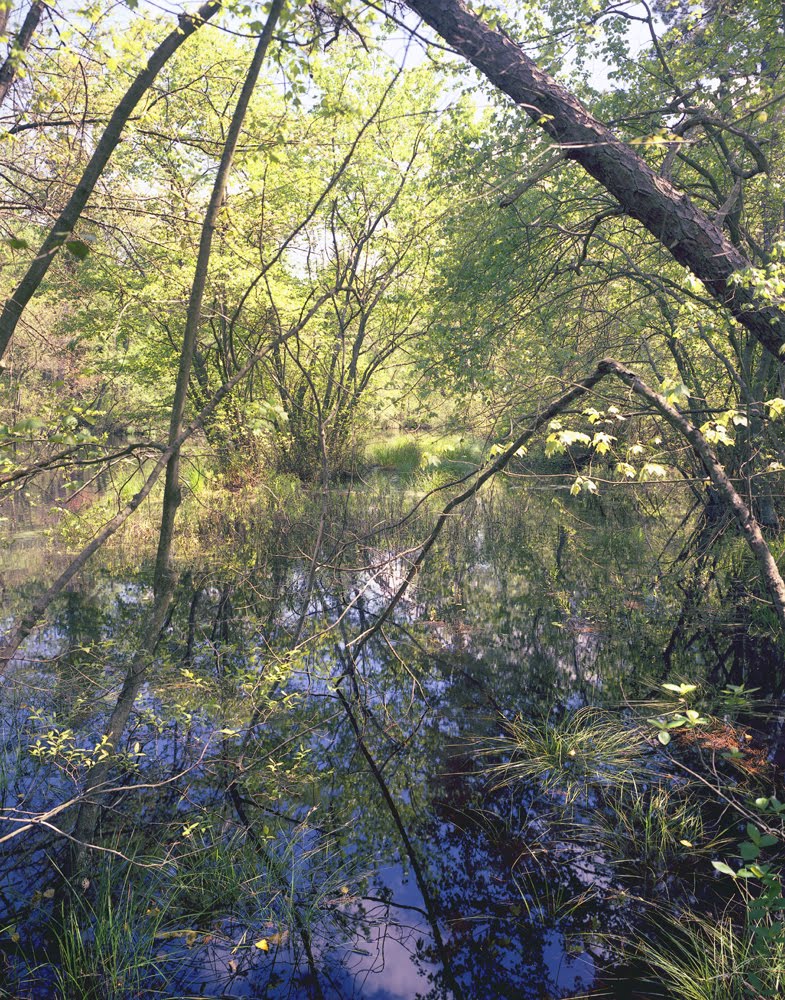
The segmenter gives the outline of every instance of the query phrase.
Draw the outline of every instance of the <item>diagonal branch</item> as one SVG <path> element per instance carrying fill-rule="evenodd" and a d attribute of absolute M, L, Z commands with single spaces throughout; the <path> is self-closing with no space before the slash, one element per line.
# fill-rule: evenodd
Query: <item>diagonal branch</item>
<path fill-rule="evenodd" d="M 689 442 L 725 506 L 734 518 L 757 562 L 765 585 L 770 595 L 781 627 L 785 630 L 785 583 L 756 519 L 736 490 L 718 458 L 702 433 L 667 400 L 626 367 L 613 359 L 602 359 L 592 373 L 544 409 L 522 433 L 491 463 L 478 472 L 475 481 L 460 494 L 449 501 L 442 510 L 432 530 L 421 547 L 402 583 L 373 625 L 347 644 L 354 660 L 368 641 L 384 625 L 404 596 L 452 513 L 459 507 L 476 495 L 487 481 L 506 468 L 517 453 L 542 427 L 609 375 L 619 379 L 635 393 L 648 401 L 675 430 Z"/>
<path fill-rule="evenodd" d="M 727 307 L 737 321 L 777 358 L 785 344 L 785 312 L 758 300 L 753 290 L 730 280 L 734 274 L 750 267 L 750 262 L 711 219 L 662 176 L 658 176 L 636 152 L 596 118 L 570 93 L 523 52 L 520 46 L 469 10 L 462 0 L 407 0 L 407 6 L 423 18 L 438 34 L 512 100 L 552 138 L 565 157 L 575 160 L 618 201 L 626 214 L 640 222 L 678 262 L 700 279 L 717 302 Z"/>
<path fill-rule="evenodd" d="M 151 86 L 161 69 L 187 39 L 221 8 L 221 4 L 216 0 L 210 0 L 191 15 L 180 15 L 177 26 L 152 53 L 145 67 L 136 77 L 114 110 L 89 162 L 63 210 L 55 222 L 19 284 L 5 304 L 0 315 L 0 359 L 2 359 L 25 308 L 43 280 L 56 254 L 71 234 L 113 152 L 120 142 L 123 130 L 138 103 Z"/>

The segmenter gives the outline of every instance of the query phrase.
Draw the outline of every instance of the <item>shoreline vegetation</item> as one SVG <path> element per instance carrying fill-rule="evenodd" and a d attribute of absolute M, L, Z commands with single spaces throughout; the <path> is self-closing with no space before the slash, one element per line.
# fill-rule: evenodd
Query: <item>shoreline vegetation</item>
<path fill-rule="evenodd" d="M 146 1000 L 203 996 L 297 1000 L 468 1000 L 477 996 L 538 1000 L 773 1000 L 785 994 L 785 790 L 783 779 L 785 428 L 784 20 L 770 0 L 507 2 L 490 6 L 446 0 L 211 3 L 164 10 L 145 0 L 59 5 L 23 0 L 0 4 L 0 742 L 0 997 L 10 1000 Z"/>

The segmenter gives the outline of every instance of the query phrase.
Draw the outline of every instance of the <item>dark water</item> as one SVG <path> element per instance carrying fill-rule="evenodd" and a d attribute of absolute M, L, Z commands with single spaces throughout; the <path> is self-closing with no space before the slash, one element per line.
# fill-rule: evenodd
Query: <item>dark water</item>
<path fill-rule="evenodd" d="M 558 719 L 585 706 L 604 706 L 619 716 L 670 677 L 698 682 L 765 684 L 767 696 L 778 695 L 782 672 L 772 660 L 753 605 L 721 603 L 723 580 L 744 580 L 744 557 L 701 578 L 699 596 L 680 561 L 679 506 L 645 516 L 624 506 L 500 488 L 456 517 L 390 622 L 353 657 L 351 652 L 404 577 L 409 550 L 428 532 L 425 515 L 391 531 L 380 530 L 407 510 L 414 497 L 384 482 L 349 497 L 337 491 L 315 566 L 311 561 L 316 530 L 314 510 L 224 514 L 182 545 L 178 599 L 127 732 L 125 762 L 105 799 L 98 842 L 114 851 L 94 855 L 69 941 L 52 929 L 60 898 L 55 886 L 75 814 L 71 806 L 15 837 L 24 820 L 77 797 L 149 609 L 152 549 L 144 533 L 129 537 L 96 560 L 31 640 L 3 683 L 1 780 L 0 965 L 9 996 L 51 997 L 58 967 L 87 968 L 73 953 L 75 939 L 101 966 L 96 996 L 359 997 L 380 1000 L 459 997 L 562 998 L 604 987 L 610 938 L 636 920 L 636 905 L 624 896 L 624 882 L 593 841 L 565 822 L 565 801 L 533 780 L 500 787 L 487 772 L 486 745 L 513 717 Z M 21 531 L 2 557 L 8 622 L 65 559 L 60 539 Z M 110 909 L 117 928 L 115 940 L 98 940 Z M 128 954 L 147 968 L 128 975 Z"/>

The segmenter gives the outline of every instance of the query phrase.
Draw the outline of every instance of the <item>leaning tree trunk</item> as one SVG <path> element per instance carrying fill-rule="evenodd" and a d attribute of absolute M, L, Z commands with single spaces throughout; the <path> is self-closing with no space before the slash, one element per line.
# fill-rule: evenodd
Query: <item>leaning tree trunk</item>
<path fill-rule="evenodd" d="M 136 77 L 114 110 L 94 152 L 68 202 L 53 225 L 21 281 L 5 304 L 0 315 L 0 360 L 4 354 L 25 308 L 39 287 L 60 247 L 67 242 L 111 156 L 121 140 L 122 132 L 140 100 L 149 89 L 160 71 L 188 37 L 196 31 L 221 8 L 221 3 L 210 0 L 191 15 L 182 14 L 178 20 L 178 27 L 171 32 L 153 52 L 144 68 Z"/>
<path fill-rule="evenodd" d="M 726 238 L 721 228 L 669 182 L 655 173 L 642 158 L 586 110 L 576 98 L 535 64 L 509 37 L 495 30 L 466 8 L 461 0 L 406 0 L 407 6 L 424 19 L 438 34 L 526 112 L 558 145 L 565 156 L 576 161 L 618 201 L 626 214 L 642 223 L 678 261 L 702 281 L 711 294 L 778 359 L 785 342 L 785 313 L 758 301 L 751 290 L 729 282 L 730 276 L 750 266 L 748 258 Z"/>
<path fill-rule="evenodd" d="M 179 446 L 188 385 L 200 318 L 215 225 L 223 202 L 228 179 L 241 130 L 284 0 L 273 0 L 269 14 L 249 68 L 229 127 L 207 211 L 203 221 L 200 243 L 187 314 L 175 394 L 171 412 L 168 460 L 155 572 L 154 601 L 141 649 L 135 656 L 127 673 L 120 695 L 112 713 L 106 735 L 111 748 L 116 748 L 125 730 L 137 696 L 141 688 L 174 595 L 175 582 L 170 563 L 175 519 L 180 500 L 179 479 Z M 93 839 L 100 809 L 100 789 L 114 761 L 108 757 L 90 769 L 85 789 L 85 796 L 78 813 L 74 833 L 77 851 L 82 851 Z"/>
<path fill-rule="evenodd" d="M 8 54 L 0 69 L 0 105 L 4 102 L 18 73 L 18 69 L 23 62 L 46 6 L 43 0 L 34 0 L 30 7 L 20 28 L 9 48 Z M 0 33 L 4 33 L 10 8 L 10 0 L 8 1 L 2 16 L 2 24 L 0 24 Z"/>

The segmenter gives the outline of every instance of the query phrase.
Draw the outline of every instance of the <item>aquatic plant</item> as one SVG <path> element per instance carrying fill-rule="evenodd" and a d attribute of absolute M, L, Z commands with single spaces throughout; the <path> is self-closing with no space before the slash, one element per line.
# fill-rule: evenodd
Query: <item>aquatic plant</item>
<path fill-rule="evenodd" d="M 751 934 L 739 928 L 729 915 L 713 920 L 688 912 L 675 914 L 664 912 L 658 914 L 656 924 L 648 934 L 639 934 L 629 949 L 630 953 L 645 963 L 668 995 L 679 1000 L 775 1000 L 783 995 L 785 988 L 785 950 L 781 944 L 763 954 Z"/>
<path fill-rule="evenodd" d="M 151 882 L 134 878 L 131 865 L 111 861 L 97 866 L 92 878 L 81 878 L 71 886 L 52 923 L 56 961 L 52 966 L 57 996 L 77 1000 L 123 1000 L 143 992 L 165 989 L 167 977 L 161 961 L 177 961 L 177 952 L 171 951 L 163 957 L 157 943 L 166 920 L 169 907 L 165 899 L 153 891 Z"/>
<path fill-rule="evenodd" d="M 656 766 L 637 726 L 629 724 L 597 708 L 585 708 L 556 719 L 547 716 L 533 722 L 519 717 L 505 723 L 505 733 L 491 741 L 484 749 L 484 753 L 503 757 L 503 761 L 486 765 L 485 769 L 497 787 L 525 781 L 536 780 L 545 791 L 563 795 L 569 804 L 591 787 L 606 786 L 617 787 L 656 776 Z"/>

